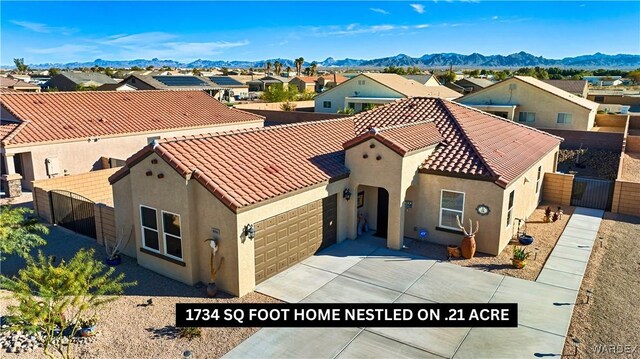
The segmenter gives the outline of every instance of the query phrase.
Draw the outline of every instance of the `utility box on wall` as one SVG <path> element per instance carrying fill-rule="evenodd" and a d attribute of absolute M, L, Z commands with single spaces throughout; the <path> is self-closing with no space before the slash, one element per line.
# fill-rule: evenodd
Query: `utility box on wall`
<path fill-rule="evenodd" d="M 51 177 L 58 175 L 60 166 L 59 165 L 59 159 L 56 157 L 45 158 L 46 171 L 48 176 Z"/>

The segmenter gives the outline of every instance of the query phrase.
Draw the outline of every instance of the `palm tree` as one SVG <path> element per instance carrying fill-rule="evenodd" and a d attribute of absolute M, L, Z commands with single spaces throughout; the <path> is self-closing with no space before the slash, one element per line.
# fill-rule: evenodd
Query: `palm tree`
<path fill-rule="evenodd" d="M 266 75 L 270 75 L 272 63 L 269 61 L 267 61 L 266 64 Z"/>
<path fill-rule="evenodd" d="M 281 75 L 282 65 L 279 61 L 275 61 L 274 64 L 274 70 L 276 75 Z"/>
<path fill-rule="evenodd" d="M 292 69 L 290 66 L 288 66 L 286 67 L 287 77 L 290 77 L 290 73 Z"/>
<path fill-rule="evenodd" d="M 317 64 L 315 61 L 311 63 L 310 70 L 310 75 L 312 76 L 316 76 L 317 72 Z"/>
<path fill-rule="evenodd" d="M 299 57 L 299 58 L 295 60 L 296 70 L 298 75 L 300 75 L 302 71 L 302 67 L 304 63 L 304 59 L 303 57 Z"/>

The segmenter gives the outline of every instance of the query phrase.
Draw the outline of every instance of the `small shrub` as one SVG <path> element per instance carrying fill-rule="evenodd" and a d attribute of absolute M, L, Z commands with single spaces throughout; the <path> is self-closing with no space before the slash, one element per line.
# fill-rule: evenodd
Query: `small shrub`
<path fill-rule="evenodd" d="M 182 327 L 180 328 L 179 329 L 179 337 L 181 338 L 185 338 L 189 340 L 193 340 L 194 339 L 202 336 L 202 329 L 198 327 Z"/>
<path fill-rule="evenodd" d="M 283 111 L 295 111 L 297 105 L 295 103 L 288 101 L 286 102 L 285 102 L 280 105 L 280 109 Z"/>
<path fill-rule="evenodd" d="M 523 261 L 529 258 L 531 253 L 526 251 L 524 247 L 518 247 L 514 245 L 513 250 L 513 259 Z"/>

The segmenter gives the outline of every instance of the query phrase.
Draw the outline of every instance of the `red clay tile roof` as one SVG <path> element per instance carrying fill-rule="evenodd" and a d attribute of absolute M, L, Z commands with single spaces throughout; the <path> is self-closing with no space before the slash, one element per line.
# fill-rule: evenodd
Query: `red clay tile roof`
<path fill-rule="evenodd" d="M 400 100 L 367 112 L 346 118 L 236 131 L 211 135 L 162 140 L 153 148 L 149 145 L 127 160 L 127 165 L 110 178 L 112 184 L 128 174 L 130 168 L 154 151 L 184 177 L 190 174 L 233 211 L 284 194 L 347 176 L 349 172 L 344 163 L 344 146 L 370 135 L 366 133 L 372 126 L 380 129 L 376 138 L 381 138 L 396 150 L 406 152 L 440 143 L 421 167 L 420 171 L 444 175 L 460 175 L 494 182 L 503 188 L 560 144 L 561 139 L 541 131 L 439 98 L 411 98 Z"/>
<path fill-rule="evenodd" d="M 532 128 L 462 105 L 450 101 L 432 98 L 410 98 L 397 101 L 367 112 L 354 116 L 356 128 L 361 130 L 368 126 L 387 126 L 430 119 L 434 121 L 440 133 L 445 139 L 422 165 L 423 172 L 478 176 L 504 187 L 520 175 L 560 143 L 560 138 Z"/>
<path fill-rule="evenodd" d="M 82 139 L 99 136 L 115 136 L 125 134 L 219 125 L 263 120 L 263 117 L 228 107 L 201 91 L 151 91 L 111 92 L 98 92 L 5 93 L 0 99 L 0 105 L 19 120 L 27 124 L 8 135 L 0 137 L 3 144 L 23 144 Z"/>
<path fill-rule="evenodd" d="M 306 83 L 313 83 L 317 81 L 319 77 L 315 76 L 297 76 L 298 79 Z"/>
<path fill-rule="evenodd" d="M 340 84 L 350 79 L 346 77 L 338 74 L 336 74 L 335 77 L 337 84 Z M 334 75 L 332 74 L 328 74 L 323 76 L 322 77 L 330 82 L 333 82 L 334 80 Z"/>
<path fill-rule="evenodd" d="M 128 173 L 128 168 L 154 151 L 184 177 L 196 169 L 192 176 L 226 205 L 233 210 L 294 191 L 348 175 L 349 171 L 344 164 L 344 152 L 341 144 L 354 136 L 353 122 L 349 119 L 337 119 L 309 123 L 268 127 L 259 129 L 232 131 L 206 136 L 198 136 L 161 140 L 153 150 L 150 145 L 126 161 L 127 165 L 109 179 L 113 183 Z"/>
<path fill-rule="evenodd" d="M 352 139 L 343 144 L 345 150 L 355 146 L 371 138 L 376 139 L 403 157 L 407 153 L 428 147 L 440 142 L 444 139 L 433 121 L 422 121 L 387 127 L 382 129 L 372 128 L 363 134 Z"/>

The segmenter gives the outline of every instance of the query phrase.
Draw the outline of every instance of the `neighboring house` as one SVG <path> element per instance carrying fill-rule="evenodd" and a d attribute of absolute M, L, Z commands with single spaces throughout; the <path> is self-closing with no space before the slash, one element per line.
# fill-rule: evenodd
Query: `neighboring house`
<path fill-rule="evenodd" d="M 588 90 L 588 82 L 585 80 L 555 80 L 541 80 L 544 82 L 572 94 L 583 98 L 587 98 Z"/>
<path fill-rule="evenodd" d="M 598 104 L 581 97 L 573 95 L 554 86 L 534 78 L 526 76 L 516 76 L 479 91 L 465 96 L 455 101 L 532 127 L 547 129 L 581 130 L 586 131 L 591 130 L 594 125 Z"/>
<path fill-rule="evenodd" d="M 479 78 L 467 77 L 448 84 L 444 85 L 462 94 L 467 94 L 479 91 L 494 84 L 495 83 L 491 81 L 483 78 Z M 459 90 L 462 89 L 462 92 Z"/>
<path fill-rule="evenodd" d="M 289 83 L 292 79 L 292 78 L 285 77 L 273 75 L 268 75 L 270 76 L 265 76 L 257 80 L 252 80 L 247 82 L 247 85 L 249 85 L 249 91 L 265 91 L 269 86 L 276 85 L 281 85 L 285 88 L 287 88 Z"/>
<path fill-rule="evenodd" d="M 105 84 L 100 86 L 95 89 L 98 91 L 135 91 L 138 89 L 127 83 L 116 83 L 114 84 Z"/>
<path fill-rule="evenodd" d="M 358 112 L 380 105 L 392 102 L 398 99 L 410 97 L 439 97 L 449 99 L 460 97 L 459 93 L 443 86 L 426 86 L 413 80 L 407 79 L 397 74 L 379 73 L 363 73 L 348 80 L 336 87 L 315 96 L 315 112 L 328 113 L 335 113 L 346 108 L 351 108 Z"/>
<path fill-rule="evenodd" d="M 623 84 L 622 76 L 583 76 L 582 80 L 586 80 L 590 84 L 594 86 L 617 86 Z"/>
<path fill-rule="evenodd" d="M 98 87 L 104 84 L 114 84 L 118 82 L 110 77 L 102 73 L 86 72 L 62 72 L 55 76 L 54 76 L 44 84 L 44 88 L 55 89 L 59 91 L 76 91 L 82 87 Z"/>
<path fill-rule="evenodd" d="M 463 236 L 456 224 L 456 215 L 466 224 L 470 220 L 480 223 L 476 238 L 478 251 L 496 255 L 506 247 L 515 232 L 516 218 L 527 218 L 539 204 L 544 173 L 555 171 L 561 138 L 439 98 L 411 98 L 401 100 L 351 117 L 163 140 L 145 147 L 127 160 L 126 165 L 110 177 L 114 196 L 116 232 L 133 233 L 132 244 L 124 253 L 137 258 L 139 265 L 188 284 L 209 281 L 211 249 L 205 239 L 214 237 L 218 244 L 218 256 L 225 258 L 215 283 L 224 291 L 241 296 L 253 291 L 256 285 L 334 243 L 358 237 L 359 214 L 367 218 L 369 228 L 387 240 L 387 248 L 402 249 L 404 238 L 426 239 L 433 243 L 458 245 Z M 480 213 L 479 206 L 489 209 Z"/>
<path fill-rule="evenodd" d="M 413 80 L 422 84 L 426 86 L 441 86 L 441 84 L 438 80 L 435 75 L 431 74 L 427 74 L 429 75 L 401 75 L 409 80 Z"/>
<path fill-rule="evenodd" d="M 220 100 L 232 101 L 235 95 L 239 97 L 237 98 L 244 99 L 248 98 L 248 92 L 249 86 L 231 77 L 227 76 L 212 76 L 207 78 L 215 84 L 219 86 L 222 90 L 218 92 L 217 98 Z"/>
<path fill-rule="evenodd" d="M 6 89 L 15 91 L 20 92 L 40 92 L 41 90 L 40 86 L 22 81 L 22 80 L 4 77 L 0 77 L 0 90 L 4 90 Z"/>
<path fill-rule="evenodd" d="M 320 93 L 331 89 L 350 79 L 344 76 L 333 73 L 334 74 L 327 74 L 319 77 L 316 83 L 316 90 L 315 88 L 316 93 Z"/>
<path fill-rule="evenodd" d="M 163 90 L 192 91 L 196 90 L 203 91 L 213 96 L 226 89 L 214 83 L 207 78 L 190 75 L 170 75 L 164 76 L 160 75 L 152 76 L 134 74 L 125 78 L 121 83 L 130 85 L 140 90 Z"/>
<path fill-rule="evenodd" d="M 297 76 L 291 80 L 290 85 L 297 87 L 300 93 L 312 93 L 316 92 L 317 82 L 319 78 L 318 76 Z"/>
<path fill-rule="evenodd" d="M 587 96 L 588 99 L 603 105 L 618 105 L 629 106 L 629 111 L 634 112 L 640 112 L 640 91 L 636 90 L 590 90 Z M 612 108 L 619 107 L 617 106 L 612 106 Z M 609 109 L 609 107 L 605 106 L 605 108 Z"/>
<path fill-rule="evenodd" d="M 181 136 L 242 128 L 263 126 L 263 117 L 227 107 L 205 93 L 198 91 L 166 91 L 98 92 L 13 93 L 2 94 L 0 98 L 1 111 L 0 146 L 3 186 L 11 196 L 19 195 L 21 188 L 31 189 L 31 181 L 100 169 L 101 158 L 124 159 L 152 140 L 172 136 Z"/>

